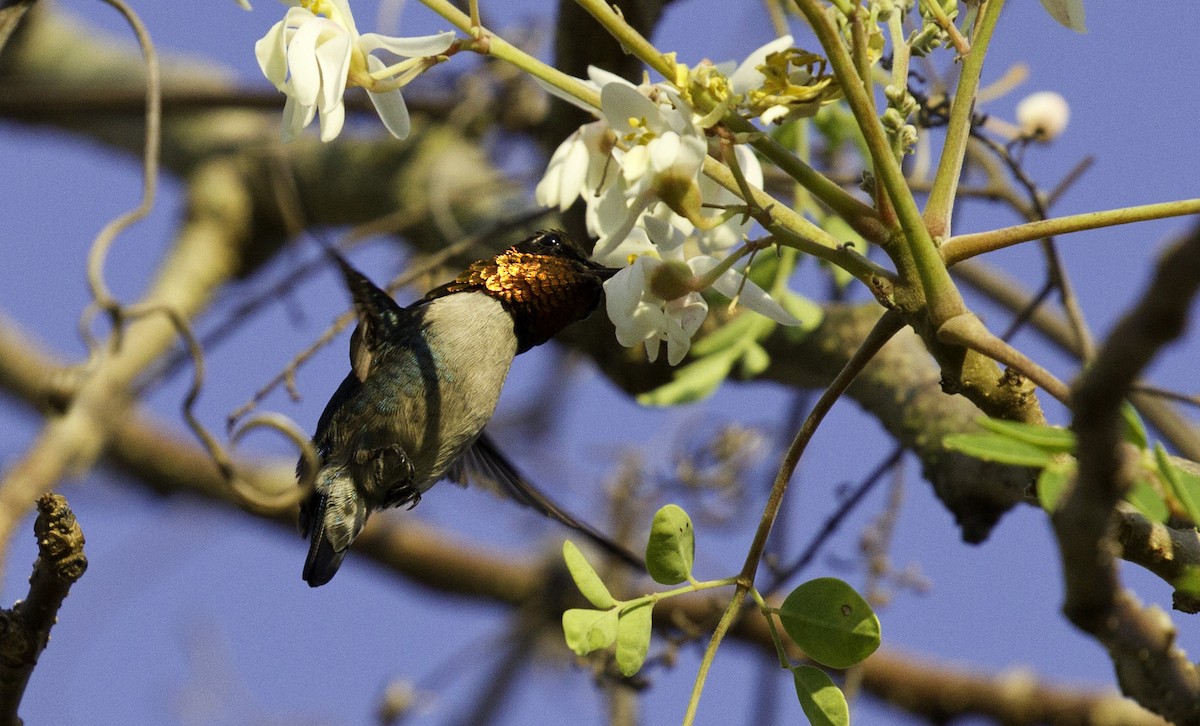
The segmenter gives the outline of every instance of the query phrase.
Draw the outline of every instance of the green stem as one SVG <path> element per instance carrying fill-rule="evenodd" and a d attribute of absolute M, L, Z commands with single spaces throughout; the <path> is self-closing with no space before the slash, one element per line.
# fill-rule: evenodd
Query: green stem
<path fill-rule="evenodd" d="M 461 11 L 447 0 L 419 0 L 425 5 L 467 34 L 477 38 L 471 49 L 503 60 L 556 88 L 596 108 L 600 106 L 599 93 L 576 78 L 542 62 L 473 23 L 471 17 Z"/>
<path fill-rule="evenodd" d="M 695 721 L 701 695 L 710 669 L 718 648 L 725 635 L 736 621 L 750 587 L 738 584 L 733 598 L 723 614 L 715 629 L 701 661 L 685 715 L 683 721 L 683 726 L 692 726 Z"/>
<path fill-rule="evenodd" d="M 939 27 L 950 37 L 960 57 L 965 57 L 971 52 L 971 45 L 961 34 L 957 27 L 945 12 L 938 0 L 920 0 L 920 4 L 930 13 Z"/>
<path fill-rule="evenodd" d="M 955 286 L 926 227 L 899 165 L 893 154 L 885 132 L 874 112 L 874 105 L 861 83 L 853 61 L 843 43 L 839 33 L 817 0 L 795 0 L 813 29 L 825 52 L 866 141 L 877 178 L 881 180 L 904 233 L 904 242 L 911 254 L 926 301 L 928 316 L 934 327 L 967 310 Z"/>
<path fill-rule="evenodd" d="M 782 460 L 758 526 L 743 566 L 733 598 L 716 627 L 704 654 L 685 715 L 684 725 L 688 726 L 694 722 L 705 680 L 721 641 L 737 619 L 746 596 L 753 588 L 753 584 L 771 529 L 778 516 L 783 500 L 796 467 L 809 442 L 827 413 L 864 368 L 887 342 L 904 326 L 902 316 L 894 310 L 888 310 L 876 323 L 866 338 L 818 400 L 799 430 Z"/>
<path fill-rule="evenodd" d="M 786 648 L 775 624 L 774 619 L 774 615 L 777 611 L 777 609 L 770 607 L 756 588 L 750 588 L 749 593 L 759 607 L 765 619 L 779 658 L 781 668 L 786 669 L 791 668 L 791 664 L 788 662 Z"/>
<path fill-rule="evenodd" d="M 749 186 L 753 199 L 747 201 L 754 209 L 763 210 L 754 217 L 782 243 L 828 261 L 841 267 L 873 289 L 873 279 L 878 278 L 895 280 L 894 274 L 846 246 L 839 240 L 815 225 L 801 215 L 757 188 Z M 737 181 L 730 169 L 709 156 L 704 163 L 704 173 L 721 185 L 735 194 L 740 192 Z"/>
<path fill-rule="evenodd" d="M 723 120 L 725 126 L 736 133 L 753 133 L 750 144 L 766 158 L 777 166 L 786 174 L 799 183 L 841 217 L 856 231 L 868 240 L 879 243 L 887 237 L 887 228 L 881 223 L 878 212 L 852 195 L 835 182 L 812 167 L 774 139 L 762 133 L 748 121 L 731 112 Z"/>
<path fill-rule="evenodd" d="M 1004 0 L 988 0 L 972 44 L 971 52 L 966 55 L 951 107 L 944 146 L 924 213 L 925 224 L 933 236 L 944 237 L 951 231 L 951 216 L 971 128 L 971 120 L 982 68 L 991 38 L 1004 4 Z"/>
<path fill-rule="evenodd" d="M 737 576 L 715 580 L 691 582 L 685 585 L 669 590 L 647 594 L 631 600 L 622 602 L 619 606 L 622 611 L 648 603 L 655 603 L 668 598 L 709 589 L 724 587 L 737 584 Z"/>
<path fill-rule="evenodd" d="M 992 231 L 960 235 L 949 239 L 940 249 L 947 265 L 951 265 L 981 254 L 1027 242 L 1074 232 L 1165 218 L 1196 214 L 1200 214 L 1200 198 L 1196 198 L 1073 215 L 1023 224 Z"/>
<path fill-rule="evenodd" d="M 576 0 L 577 4 L 594 17 L 621 45 L 629 53 L 637 57 L 672 83 L 676 83 L 677 65 L 672 57 L 662 53 L 647 39 L 625 21 L 606 0 Z"/>

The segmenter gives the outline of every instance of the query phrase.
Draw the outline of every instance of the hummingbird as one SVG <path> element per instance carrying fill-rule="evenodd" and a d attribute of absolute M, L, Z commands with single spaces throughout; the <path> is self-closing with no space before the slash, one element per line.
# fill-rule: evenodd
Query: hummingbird
<path fill-rule="evenodd" d="M 312 440 L 319 458 L 314 487 L 300 508 L 300 527 L 310 546 L 302 577 L 312 587 L 323 585 L 335 575 L 348 549 L 373 511 L 418 503 L 424 493 L 440 480 L 473 481 L 493 488 L 578 531 L 638 568 L 643 567 L 636 557 L 588 525 L 577 520 L 526 481 L 483 431 L 494 411 L 514 356 L 548 340 L 565 327 L 590 315 L 601 301 L 603 282 L 617 271 L 592 262 L 562 231 L 544 231 L 492 257 L 473 263 L 452 281 L 434 289 L 413 304 L 403 308 L 331 248 L 327 250 L 339 268 L 351 295 L 358 320 L 349 345 L 350 371 L 324 409 Z"/>

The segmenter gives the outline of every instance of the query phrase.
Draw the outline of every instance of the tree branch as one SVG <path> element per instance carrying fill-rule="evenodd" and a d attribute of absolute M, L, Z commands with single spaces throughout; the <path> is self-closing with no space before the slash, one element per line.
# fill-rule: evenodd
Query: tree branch
<path fill-rule="evenodd" d="M 1115 562 L 1114 511 L 1130 482 L 1123 472 L 1129 450 L 1122 443 L 1120 408 L 1133 382 L 1163 346 L 1178 337 L 1185 329 L 1188 306 L 1200 286 L 1200 226 L 1194 233 L 1162 257 L 1154 278 L 1137 305 L 1119 322 L 1093 362 L 1076 383 L 1072 397 L 1079 469 L 1075 485 L 1052 518 L 1063 561 L 1066 594 L 1063 611 L 1076 626 L 1095 637 L 1110 653 L 1122 690 L 1150 709 L 1177 723 L 1200 723 L 1200 672 L 1174 644 L 1175 629 L 1169 618 L 1155 607 L 1143 607 L 1133 594 L 1121 586 Z"/>
<path fill-rule="evenodd" d="M 39 513 L 33 525 L 40 555 L 34 564 L 27 597 L 8 610 L 0 611 L 0 725 L 16 726 L 22 723 L 18 715 L 18 709 L 28 683 L 40 655 L 49 642 L 50 630 L 57 621 L 57 614 L 71 587 L 87 569 L 87 559 L 83 551 L 84 537 L 65 498 L 55 494 L 45 494 L 36 502 Z"/>

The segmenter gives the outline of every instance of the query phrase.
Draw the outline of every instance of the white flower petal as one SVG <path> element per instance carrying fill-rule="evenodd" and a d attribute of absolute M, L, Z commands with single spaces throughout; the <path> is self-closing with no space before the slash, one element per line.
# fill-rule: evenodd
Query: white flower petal
<path fill-rule="evenodd" d="M 740 287 L 739 305 L 743 306 L 783 325 L 799 325 L 800 321 L 786 311 L 757 284 L 747 278 L 743 284 L 743 275 L 738 271 L 731 269 L 722 274 L 711 287 L 732 300 L 737 295 Z M 709 256 L 698 256 L 688 260 L 688 265 L 696 275 L 701 275 L 713 269 L 719 262 L 716 258 Z"/>
<path fill-rule="evenodd" d="M 599 110 L 593 106 L 585 102 L 571 94 L 538 78 L 533 78 L 541 88 L 551 95 L 591 114 L 595 115 L 599 115 Z M 585 86 L 594 87 L 594 84 L 580 79 L 575 79 Z"/>
<path fill-rule="evenodd" d="M 730 89 L 734 94 L 744 94 L 761 86 L 765 80 L 765 76 L 757 68 L 765 63 L 766 56 L 772 53 L 784 51 L 793 46 L 793 37 L 789 34 L 776 39 L 764 45 L 752 52 L 729 77 Z"/>
<path fill-rule="evenodd" d="M 334 8 L 334 14 L 330 19 L 338 24 L 347 31 L 355 38 L 359 37 L 355 22 L 348 0 L 328 0 Z"/>
<path fill-rule="evenodd" d="M 386 50 L 398 56 L 410 58 L 440 55 L 450 48 L 456 37 L 456 33 L 452 31 L 445 31 L 437 34 L 410 38 L 386 36 L 375 33 L 367 33 L 359 37 L 357 45 L 365 54 L 369 54 L 378 49 Z"/>
<path fill-rule="evenodd" d="M 687 234 L 666 220 L 654 216 L 646 215 L 639 221 L 648 237 L 660 250 L 664 259 L 682 259 L 682 246 L 687 238 Z"/>
<path fill-rule="evenodd" d="M 287 77 L 288 70 L 285 39 L 286 35 L 285 21 L 280 21 L 271 27 L 267 34 L 257 41 L 255 45 L 255 56 L 264 75 L 276 88 L 282 91 Z"/>
<path fill-rule="evenodd" d="M 646 145 L 651 167 L 657 172 L 662 172 L 671 168 L 676 162 L 681 150 L 682 142 L 678 134 L 670 132 Z"/>
<path fill-rule="evenodd" d="M 606 312 L 612 321 L 619 327 L 624 324 L 633 314 L 641 300 L 644 287 L 644 281 L 640 269 L 630 266 L 620 270 L 612 277 L 604 282 Z"/>
<path fill-rule="evenodd" d="M 633 87 L 625 83 L 608 83 L 601 88 L 601 109 L 610 126 L 619 134 L 640 133 L 642 129 L 635 129 L 630 123 L 630 119 L 644 119 L 650 129 L 656 131 L 666 130 L 661 112 L 657 106 Z"/>
<path fill-rule="evenodd" d="M 406 105 L 399 89 L 395 89 L 384 93 L 368 92 L 369 97 L 386 129 L 397 139 L 404 139 L 409 135 L 411 128 L 410 117 Z"/>
<path fill-rule="evenodd" d="M 287 143 L 294 139 L 303 129 L 309 125 L 315 116 L 316 107 L 312 105 L 304 105 L 297 102 L 294 97 L 289 95 L 286 98 L 281 129 L 281 139 L 283 143 Z"/>
<path fill-rule="evenodd" d="M 757 188 L 762 188 L 764 180 L 762 165 L 752 148 L 744 144 L 734 146 L 735 155 L 744 177 L 748 183 Z"/>
<path fill-rule="evenodd" d="M 587 72 L 589 81 L 595 88 L 599 89 L 609 84 L 616 84 L 628 86 L 630 88 L 636 88 L 635 85 L 626 79 L 616 74 L 595 66 L 589 66 Z"/>
<path fill-rule="evenodd" d="M 314 18 L 300 26 L 293 35 L 287 49 L 287 62 L 290 73 L 292 93 L 302 105 L 316 105 L 322 82 L 316 51 L 317 46 L 324 24 L 334 25 L 320 18 Z"/>
<path fill-rule="evenodd" d="M 369 97 L 386 129 L 396 138 L 403 139 L 407 137 L 411 129 L 410 117 L 400 89 L 394 89 L 384 93 L 367 92 Z M 367 55 L 368 69 L 374 71 L 382 69 L 385 65 L 383 61 L 373 56 Z"/>
<path fill-rule="evenodd" d="M 328 37 L 317 44 L 315 52 L 321 82 L 319 107 L 323 113 L 327 113 L 337 106 L 341 106 L 347 80 L 351 57 L 351 38 L 346 32 Z"/>
<path fill-rule="evenodd" d="M 623 267 L 627 265 L 631 257 L 639 257 L 645 255 L 652 255 L 656 253 L 656 249 L 646 234 L 645 230 L 635 226 L 623 240 L 614 245 L 609 244 L 602 247 L 598 244 L 592 255 L 592 260 L 604 265 L 612 267 Z"/>
<path fill-rule="evenodd" d="M 322 142 L 328 142 L 336 138 L 340 133 L 343 127 L 345 118 L 345 108 L 339 97 L 338 103 L 330 109 L 321 109 L 320 120 L 320 138 Z"/>

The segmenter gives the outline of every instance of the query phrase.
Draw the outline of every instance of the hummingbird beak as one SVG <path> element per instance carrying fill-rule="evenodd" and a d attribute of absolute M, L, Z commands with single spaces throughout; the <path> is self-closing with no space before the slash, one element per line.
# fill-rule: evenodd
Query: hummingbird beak
<path fill-rule="evenodd" d="M 591 272 L 598 276 L 603 280 L 607 280 L 613 277 L 621 269 L 605 266 L 589 260 L 585 262 L 585 263 Z"/>

